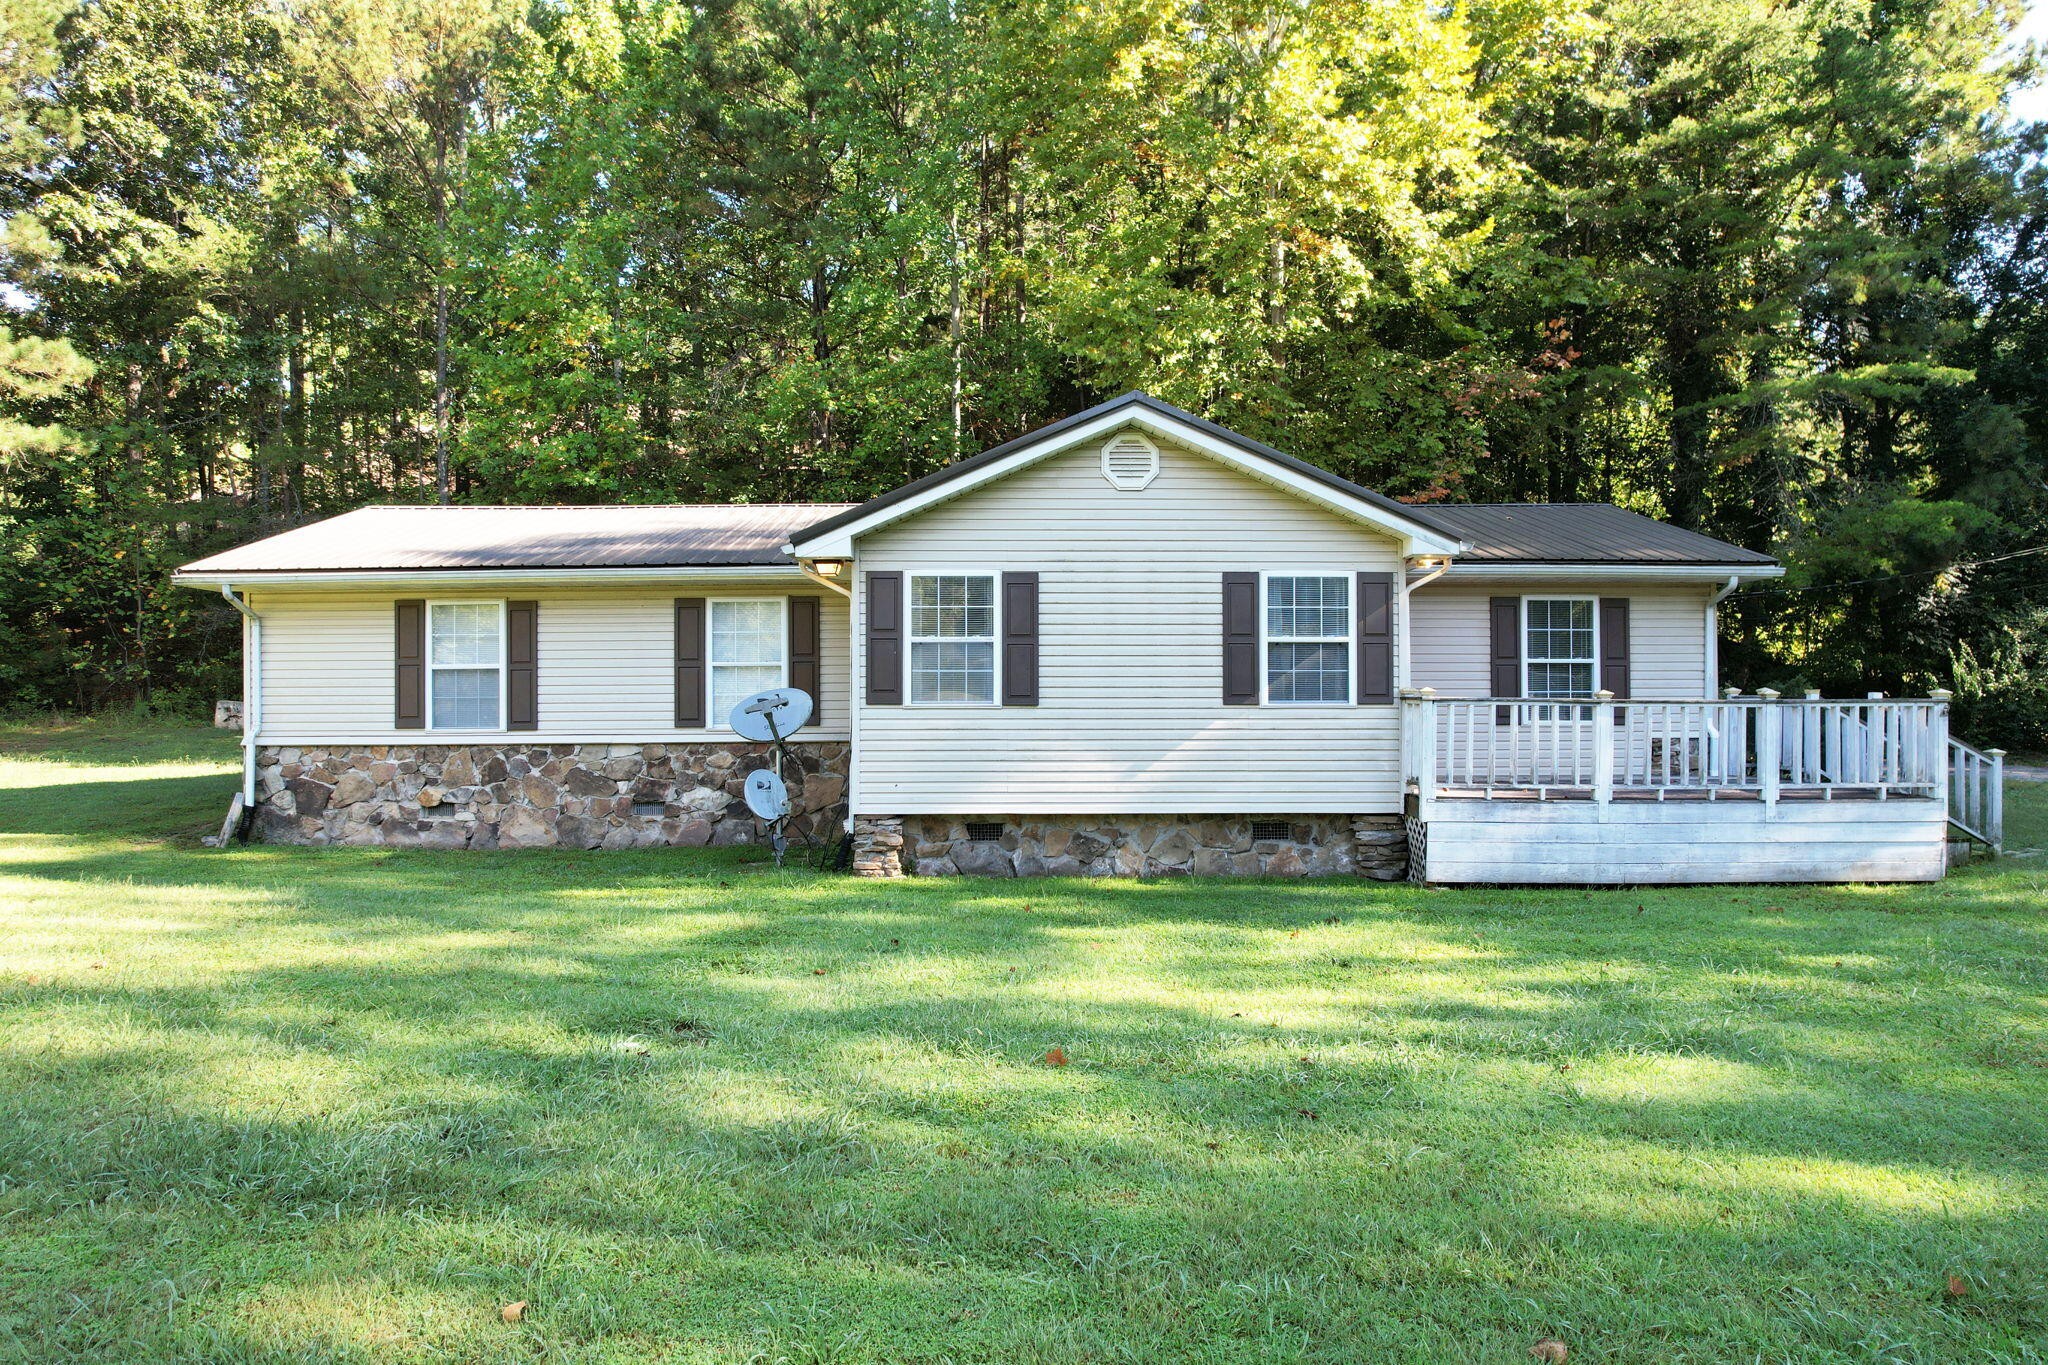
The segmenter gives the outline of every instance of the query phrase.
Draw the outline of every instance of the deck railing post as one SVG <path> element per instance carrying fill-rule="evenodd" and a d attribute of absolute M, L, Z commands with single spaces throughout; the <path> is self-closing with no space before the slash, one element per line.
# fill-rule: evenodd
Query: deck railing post
<path fill-rule="evenodd" d="M 1997 748 L 1985 751 L 1990 761 L 1989 783 L 1987 796 L 1988 814 L 1984 832 L 1989 837 L 1994 854 L 2002 854 L 2003 822 L 2003 773 L 2005 750 Z"/>
<path fill-rule="evenodd" d="M 1429 818 L 1437 783 L 1437 727 L 1436 706 L 1433 689 L 1404 689 L 1400 692 L 1403 708 L 1402 740 L 1404 777 L 1414 785 L 1418 818 Z"/>
<path fill-rule="evenodd" d="M 1951 778 L 1949 770 L 1949 704 L 1953 694 L 1945 689 L 1934 689 L 1931 693 L 1924 739 L 1925 751 L 1916 775 L 1923 777 L 1932 786 L 1934 793 L 1943 803 L 1945 816 L 1949 813 Z"/>
<path fill-rule="evenodd" d="M 1595 692 L 1596 704 L 1593 729 L 1592 770 L 1593 799 L 1600 805 L 1611 804 L 1614 788 L 1614 693 L 1603 689 Z"/>
<path fill-rule="evenodd" d="M 1760 687 L 1757 694 L 1763 704 L 1757 708 L 1758 721 L 1755 744 L 1755 756 L 1761 797 L 1768 809 L 1774 809 L 1780 797 L 1780 762 L 1781 718 L 1775 704 L 1780 695 L 1777 690 Z"/>

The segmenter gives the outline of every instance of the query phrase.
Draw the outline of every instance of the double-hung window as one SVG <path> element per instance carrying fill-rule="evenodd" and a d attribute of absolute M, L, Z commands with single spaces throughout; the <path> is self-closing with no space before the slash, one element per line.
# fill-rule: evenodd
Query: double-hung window
<path fill-rule="evenodd" d="M 913 704 L 996 704 L 996 586 L 993 574 L 913 574 L 909 581 L 909 701 Z"/>
<path fill-rule="evenodd" d="M 709 719 L 713 725 L 726 726 L 735 704 L 754 693 L 787 684 L 787 609 L 783 598 L 750 600 L 712 599 L 709 603 Z"/>
<path fill-rule="evenodd" d="M 1349 703 L 1352 685 L 1351 580 L 1348 575 L 1321 576 L 1267 574 L 1264 580 L 1266 701 L 1277 704 Z"/>
<path fill-rule="evenodd" d="M 428 684 L 430 721 L 433 729 L 493 730 L 503 728 L 502 703 L 504 692 L 504 603 L 492 602 L 433 602 L 428 606 Z"/>
<path fill-rule="evenodd" d="M 1596 604 L 1593 598 L 1531 598 L 1524 600 L 1524 695 L 1531 698 L 1590 698 L 1595 692 L 1597 671 Z M 1549 708 L 1539 708 L 1540 718 L 1548 719 Z"/>

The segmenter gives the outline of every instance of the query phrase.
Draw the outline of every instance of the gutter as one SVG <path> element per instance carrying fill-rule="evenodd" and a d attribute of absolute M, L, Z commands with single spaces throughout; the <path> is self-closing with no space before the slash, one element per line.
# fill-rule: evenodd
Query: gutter
<path fill-rule="evenodd" d="M 371 586 L 407 586 L 554 583 L 577 584 L 626 582 L 751 583 L 762 579 L 795 577 L 799 570 L 795 564 L 773 565 L 583 567 L 465 569 L 241 571 L 181 571 L 171 575 L 174 586 L 201 588 L 225 587 L 234 582 L 272 587 Z"/>
<path fill-rule="evenodd" d="M 1449 569 L 1452 579 L 1490 579 L 1678 580 L 1683 581 L 1757 580 L 1781 577 L 1785 571 L 1781 565 L 1766 562 L 1750 565 L 1700 563 L 1688 564 L 1621 562 L 1612 561 L 1571 563 L 1535 561 L 1458 562 Z"/>
<path fill-rule="evenodd" d="M 242 732 L 244 757 L 242 794 L 245 817 L 253 815 L 256 802 L 256 757 L 257 735 L 261 719 L 261 669 L 262 619 L 247 603 L 245 598 L 238 598 L 231 584 L 224 582 L 220 584 L 221 596 L 244 617 L 243 699 Z"/>

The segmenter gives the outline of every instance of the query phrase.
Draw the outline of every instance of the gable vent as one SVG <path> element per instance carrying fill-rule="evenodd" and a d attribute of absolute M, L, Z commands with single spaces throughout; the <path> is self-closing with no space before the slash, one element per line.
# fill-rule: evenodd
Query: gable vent
<path fill-rule="evenodd" d="M 1102 471 L 1106 481 L 1121 491 L 1136 491 L 1145 488 L 1158 475 L 1159 455 L 1156 446 L 1144 436 L 1135 432 L 1123 432 L 1109 440 L 1102 449 Z"/>

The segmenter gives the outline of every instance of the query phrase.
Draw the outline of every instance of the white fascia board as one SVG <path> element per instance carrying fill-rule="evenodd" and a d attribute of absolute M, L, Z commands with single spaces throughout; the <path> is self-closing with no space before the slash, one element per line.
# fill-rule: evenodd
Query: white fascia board
<path fill-rule="evenodd" d="M 856 538 L 997 481 L 1024 468 L 1132 426 L 1204 454 L 1237 471 L 1269 483 L 1346 518 L 1366 524 L 1400 542 L 1405 555 L 1454 555 L 1463 544 L 1240 448 L 1193 427 L 1142 409 L 1121 409 L 1061 433 L 1042 444 L 1026 446 L 1008 456 L 816 538 L 793 540 L 784 550 L 802 559 L 851 558 Z"/>
<path fill-rule="evenodd" d="M 1745 581 L 1779 578 L 1786 572 L 1781 565 L 1729 565 L 1633 563 L 1567 564 L 1473 562 L 1453 562 L 1443 577 L 1447 580 L 1573 580 L 1596 581 L 1640 580 L 1689 581 L 1720 584 L 1732 578 Z"/>
<path fill-rule="evenodd" d="M 216 590 L 225 584 L 244 589 L 290 587 L 412 586 L 427 590 L 458 586 L 547 584 L 561 586 L 624 583 L 748 584 L 778 579 L 808 581 L 795 563 L 786 566 L 612 567 L 502 569 L 261 572 L 174 574 L 171 581 L 177 586 Z"/>

